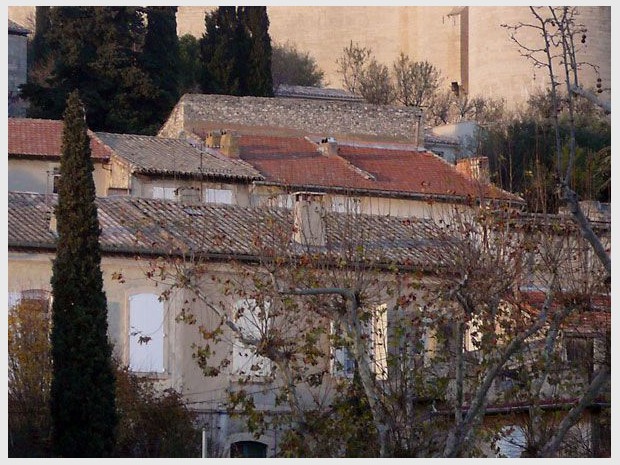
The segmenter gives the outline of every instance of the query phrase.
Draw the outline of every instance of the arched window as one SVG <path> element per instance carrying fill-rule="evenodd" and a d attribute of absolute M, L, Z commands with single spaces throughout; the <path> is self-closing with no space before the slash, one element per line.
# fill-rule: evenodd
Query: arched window
<path fill-rule="evenodd" d="M 132 295 L 129 299 L 129 366 L 132 371 L 141 372 L 159 373 L 164 372 L 164 333 L 163 329 L 164 319 L 164 306 L 158 295 L 149 293 Z"/>
<path fill-rule="evenodd" d="M 230 458 L 267 458 L 267 445 L 263 443 L 255 441 L 239 441 L 231 444 L 230 453 Z"/>

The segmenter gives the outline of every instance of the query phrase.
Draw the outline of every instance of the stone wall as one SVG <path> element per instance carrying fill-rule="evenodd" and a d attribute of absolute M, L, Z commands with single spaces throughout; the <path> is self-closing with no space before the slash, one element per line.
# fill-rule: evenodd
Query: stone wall
<path fill-rule="evenodd" d="M 370 140 L 378 138 L 384 141 L 411 142 L 415 140 L 413 126 L 416 120 L 416 109 L 412 107 L 401 107 L 377 105 L 356 102 L 326 101 L 282 98 L 240 97 L 218 95 L 186 94 L 182 98 L 159 135 L 166 137 L 178 137 L 183 130 L 200 134 L 209 129 L 237 129 L 242 126 L 247 130 L 271 132 L 274 128 L 287 128 L 289 131 L 280 131 L 280 135 L 296 131 L 326 136 L 348 136 Z"/>
<path fill-rule="evenodd" d="M 309 52 L 324 72 L 327 86 L 338 88 L 342 86 L 336 62 L 344 47 L 353 41 L 372 49 L 378 61 L 390 65 L 402 51 L 415 60 L 428 60 L 442 72 L 446 90 L 452 81 L 462 83 L 471 96 L 504 97 L 511 107 L 519 105 L 533 92 L 546 86 L 547 78 L 541 70 L 535 70 L 530 62 L 520 56 L 506 29 L 501 24 L 515 24 L 519 21 L 531 22 L 532 16 L 526 6 L 509 7 L 505 6 L 470 7 L 464 12 L 462 7 L 438 6 L 269 6 L 270 32 L 273 43 L 294 43 L 299 50 Z M 599 67 L 604 89 L 611 87 L 611 8 L 607 6 L 580 6 L 577 20 L 587 26 L 588 37 L 579 58 Z M 178 35 L 189 33 L 199 38 L 204 32 L 204 14 L 215 6 L 181 6 L 177 13 Z M 34 7 L 9 7 L 9 18 L 26 25 L 33 16 Z M 594 86 L 596 78 L 591 67 L 583 68 L 583 85 Z M 529 39 L 533 39 L 537 33 L 529 32 Z"/>

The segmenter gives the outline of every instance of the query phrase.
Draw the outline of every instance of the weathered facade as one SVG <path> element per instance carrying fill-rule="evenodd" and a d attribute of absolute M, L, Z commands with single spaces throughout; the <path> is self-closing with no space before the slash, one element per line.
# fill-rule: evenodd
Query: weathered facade
<path fill-rule="evenodd" d="M 91 133 L 95 167 L 95 182 L 98 196 L 125 195 L 148 198 L 162 198 L 197 203 L 217 203 L 251 206 L 267 205 L 291 208 L 295 193 L 309 191 L 325 195 L 326 209 L 334 211 L 352 211 L 366 214 L 429 218 L 445 215 L 453 205 L 474 202 L 481 198 L 519 208 L 523 203 L 521 199 L 492 185 L 489 178 L 471 176 L 472 170 L 461 170 L 423 147 L 422 141 L 407 141 L 407 126 L 411 115 L 392 107 L 366 108 L 349 102 L 324 102 L 295 99 L 268 99 L 206 95 L 185 95 L 179 103 L 158 137 L 125 134 Z M 9 191 L 53 192 L 54 169 L 59 163 L 62 121 L 9 119 Z M 466 158 L 459 163 L 466 164 L 478 160 Z M 313 128 L 313 123 L 320 120 L 323 126 Z M 373 126 L 387 120 L 381 128 Z"/>
<path fill-rule="evenodd" d="M 63 125 L 62 121 L 24 118 L 8 118 L 8 191 L 20 191 L 52 194 L 56 192 L 56 181 L 59 175 Z M 109 166 L 111 151 L 101 143 L 94 139 L 93 133 L 89 131 L 91 152 L 94 168 L 93 175 L 97 197 L 107 195 L 110 178 L 110 170 Z"/>
<path fill-rule="evenodd" d="M 293 210 L 231 205 L 194 205 L 176 201 L 127 197 L 110 197 L 98 199 L 105 290 L 108 302 L 109 334 L 117 355 L 133 371 L 155 379 L 162 388 L 176 388 L 201 417 L 211 436 L 211 455 L 229 456 L 235 447 L 254 441 L 270 456 L 277 455 L 280 430 L 268 430 L 257 440 L 241 418 L 232 417 L 226 409 L 228 395 L 243 389 L 251 393 L 257 409 L 275 414 L 288 412 L 286 404 L 276 404 L 275 394 L 279 379 L 265 378 L 268 368 L 266 360 L 249 349 L 223 321 L 229 319 L 240 326 L 239 305 L 247 305 L 249 298 L 245 291 L 253 288 L 252 280 L 269 268 L 269 258 L 302 256 L 307 250 L 334 258 L 356 244 L 365 249 L 365 260 L 375 264 L 379 273 L 372 302 L 399 311 L 389 290 L 393 265 L 414 273 L 418 282 L 431 286 L 441 279 L 442 252 L 430 228 L 431 220 L 330 213 L 312 214 L 313 196 L 302 196 Z M 25 291 L 49 291 L 56 236 L 50 218 L 54 198 L 41 194 L 9 193 L 8 236 L 8 287 L 12 303 Z M 586 313 L 563 328 L 566 334 L 590 339 L 593 353 L 605 354 L 605 333 L 609 327 L 609 300 L 604 297 L 597 304 L 603 312 Z M 340 369 L 333 363 L 340 355 L 326 339 L 322 346 L 324 356 L 313 367 L 319 372 L 324 371 L 323 385 L 336 382 L 350 370 L 344 357 Z M 191 287 L 168 287 L 178 265 L 199 266 L 202 279 L 196 281 L 201 297 L 197 301 Z M 508 403 L 489 406 L 489 424 L 505 425 L 517 421 L 511 412 L 525 412 L 528 404 Z M 435 355 L 446 355 L 446 344 L 430 334 L 423 336 L 422 365 L 432 366 Z M 490 397 L 507 392 L 518 380 L 519 366 L 508 363 L 505 372 L 495 380 Z M 200 367 L 195 354 L 204 342 L 200 334 L 217 328 L 223 331 L 213 344 L 209 365 Z M 383 333 L 387 339 L 374 339 L 372 350 L 377 364 L 384 360 L 392 337 L 389 312 Z M 464 340 L 469 363 L 477 364 L 475 322 Z M 534 315 L 542 309 L 540 295 L 527 291 L 525 305 Z M 551 389 L 541 391 L 550 398 L 544 405 L 552 409 L 573 401 L 556 397 Z M 572 358 L 576 350 L 572 345 L 564 355 L 579 375 L 584 365 Z M 300 396 L 303 405 L 312 406 L 309 388 L 302 385 Z M 329 320 L 313 317 L 313 324 L 330 328 Z M 389 380 L 390 372 L 383 368 L 380 379 Z M 541 341 L 530 346 L 533 351 L 542 345 Z M 209 366 L 219 366 L 219 371 L 208 371 Z M 148 344 L 140 344 L 141 338 L 147 338 Z"/>

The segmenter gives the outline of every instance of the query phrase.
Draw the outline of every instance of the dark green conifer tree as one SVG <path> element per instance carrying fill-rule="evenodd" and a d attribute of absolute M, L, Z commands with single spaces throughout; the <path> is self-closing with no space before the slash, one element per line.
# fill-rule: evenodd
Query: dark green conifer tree
<path fill-rule="evenodd" d="M 151 6 L 146 8 L 147 18 L 147 27 L 141 59 L 142 67 L 146 72 L 157 90 L 158 96 L 155 100 L 152 109 L 154 119 L 152 123 L 159 126 L 164 122 L 179 99 L 180 78 L 179 74 L 180 56 L 176 17 L 177 6 Z"/>
<path fill-rule="evenodd" d="M 92 174 L 93 166 L 83 106 L 76 90 L 68 98 L 64 119 L 58 200 L 55 210 L 58 238 L 51 282 L 53 294 L 51 339 L 53 367 L 51 390 L 52 442 L 53 453 L 60 457 L 109 457 L 114 449 L 117 420 L 115 404 L 115 379 L 111 358 L 111 347 L 107 335 L 107 306 L 100 266 L 101 256 L 99 241 L 100 231 L 95 202 L 95 188 Z"/>
<path fill-rule="evenodd" d="M 29 46 L 28 57 L 30 64 L 30 68 L 34 68 L 42 65 L 49 55 L 50 49 L 48 42 L 47 35 L 50 28 L 50 6 L 35 6 L 35 34 Z"/>
<path fill-rule="evenodd" d="M 203 92 L 215 94 L 238 95 L 236 96 L 247 95 L 247 86 L 249 37 L 244 26 L 238 16 L 237 8 L 233 6 L 220 6 L 215 10 L 205 15 L 205 33 L 200 41 L 201 59 L 204 64 L 204 71 L 201 84 Z"/>
<path fill-rule="evenodd" d="M 61 117 L 68 94 L 77 88 L 85 105 L 91 129 L 114 132 L 135 133 L 154 133 L 157 129 L 153 123 L 155 103 L 159 95 L 149 76 L 140 66 L 139 59 L 145 36 L 144 20 L 140 8 L 127 6 L 105 7 L 71 7 L 50 7 L 50 29 L 47 37 L 54 52 L 54 61 L 49 78 L 44 83 L 33 82 L 23 86 L 22 95 L 28 99 L 37 113 L 29 116 L 57 119 Z"/>
<path fill-rule="evenodd" d="M 239 8 L 239 15 L 245 26 L 246 32 L 249 37 L 248 63 L 247 90 L 246 95 L 269 97 L 273 96 L 273 84 L 271 71 L 272 61 L 272 49 L 270 36 L 268 31 L 269 27 L 269 22 L 266 6 L 244 6 Z"/>
<path fill-rule="evenodd" d="M 200 54 L 200 43 L 197 38 L 190 34 L 185 34 L 179 38 L 180 60 L 179 68 L 180 84 L 180 94 L 200 92 L 200 87 L 202 68 L 202 64 Z"/>

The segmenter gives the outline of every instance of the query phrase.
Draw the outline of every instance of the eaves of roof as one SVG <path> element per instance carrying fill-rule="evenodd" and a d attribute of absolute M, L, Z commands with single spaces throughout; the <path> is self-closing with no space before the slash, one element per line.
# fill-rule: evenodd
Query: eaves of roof
<path fill-rule="evenodd" d="M 101 229 L 100 244 L 105 254 L 175 256 L 189 250 L 194 254 L 216 260 L 257 261 L 266 257 L 261 244 L 280 244 L 282 256 L 292 259 L 302 253 L 292 244 L 293 215 L 290 210 L 271 208 L 205 204 L 185 205 L 172 201 L 126 197 L 97 198 Z M 404 221 L 400 219 L 358 215 L 355 230 L 359 234 L 366 251 L 365 259 L 378 269 L 396 265 L 404 269 L 432 272 L 438 268 L 441 261 L 440 251 L 429 238 L 427 220 Z M 34 194 L 9 192 L 8 246 L 10 250 L 24 249 L 49 250 L 54 248 L 56 239 L 50 230 L 47 217 L 56 197 Z M 324 218 L 328 245 L 326 249 L 317 249 L 316 253 L 324 253 L 326 263 L 337 262 L 344 247 L 343 241 L 350 241 L 350 217 L 343 214 L 327 213 Z"/>
<path fill-rule="evenodd" d="M 100 141 L 112 150 L 118 159 L 130 167 L 133 173 L 149 176 L 153 175 L 169 177 L 181 176 L 186 178 L 203 179 L 249 180 L 262 179 L 261 175 L 250 165 L 241 160 L 231 160 L 217 154 L 195 147 L 185 140 L 159 137 L 127 134 L 116 134 L 99 132 L 94 135 Z"/>
<path fill-rule="evenodd" d="M 496 201 L 509 206 L 523 207 L 526 202 L 518 198 L 508 199 L 500 197 L 496 198 L 492 197 L 478 197 L 461 195 L 441 194 L 420 193 L 395 190 L 367 189 L 332 186 L 305 184 L 293 184 L 281 183 L 274 181 L 255 181 L 255 184 L 260 185 L 277 187 L 291 191 L 306 191 L 320 193 L 331 193 L 366 196 L 373 196 L 389 198 L 415 200 L 430 202 L 435 202 L 461 204 L 468 204 L 474 202 L 481 202 Z"/>

